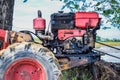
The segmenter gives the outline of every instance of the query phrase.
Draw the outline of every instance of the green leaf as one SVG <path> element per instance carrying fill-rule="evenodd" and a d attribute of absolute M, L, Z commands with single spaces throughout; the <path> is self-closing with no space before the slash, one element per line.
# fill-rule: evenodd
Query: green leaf
<path fill-rule="evenodd" d="M 27 2 L 29 0 L 23 0 L 23 3 Z"/>
<path fill-rule="evenodd" d="M 103 13 L 105 15 L 113 14 L 114 12 L 114 10 L 110 9 L 106 10 L 104 10 Z"/>
<path fill-rule="evenodd" d="M 117 18 L 117 23 L 120 24 L 120 16 L 118 17 Z"/>
<path fill-rule="evenodd" d="M 98 6 L 102 3 L 99 2 L 94 6 Z"/>
<path fill-rule="evenodd" d="M 64 0 L 64 3 L 68 2 L 70 0 Z"/>
<path fill-rule="evenodd" d="M 103 8 L 97 8 L 99 7 L 95 8 L 99 11 L 103 10 L 101 9 Z"/>
<path fill-rule="evenodd" d="M 87 1 L 85 0 L 80 0 L 84 3 Z"/>
<path fill-rule="evenodd" d="M 76 4 L 75 7 L 75 9 L 79 9 L 79 5 Z"/>
<path fill-rule="evenodd" d="M 116 10 L 118 14 L 119 12 L 120 14 L 120 7 Z"/>
<path fill-rule="evenodd" d="M 69 1 L 70 5 L 75 5 L 74 2 L 75 1 L 70 1 L 70 3 Z"/>
<path fill-rule="evenodd" d="M 62 10 L 67 6 L 65 5 L 63 6 L 62 6 L 61 10 Z"/>
<path fill-rule="evenodd" d="M 120 4 L 115 0 L 111 0 L 111 3 L 114 4 Z"/>
<path fill-rule="evenodd" d="M 107 29 L 111 29 L 111 27 L 103 27 L 102 29 L 106 30 Z"/>

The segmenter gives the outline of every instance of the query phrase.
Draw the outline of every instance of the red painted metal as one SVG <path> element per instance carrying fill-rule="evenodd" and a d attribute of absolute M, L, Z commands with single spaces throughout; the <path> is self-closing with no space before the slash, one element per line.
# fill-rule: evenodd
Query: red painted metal
<path fill-rule="evenodd" d="M 33 21 L 33 26 L 35 30 L 44 30 L 46 26 L 46 20 L 42 18 L 35 18 Z"/>
<path fill-rule="evenodd" d="M 8 46 L 8 42 L 3 42 L 3 48 L 1 49 L 6 49 Z"/>
<path fill-rule="evenodd" d="M 5 72 L 3 80 L 46 80 L 46 73 L 42 64 L 38 63 L 39 62 L 35 60 L 30 58 L 23 58 L 25 59 L 21 59 L 17 60 L 10 65 Z"/>
<path fill-rule="evenodd" d="M 75 15 L 75 25 L 76 27 L 86 29 L 88 26 L 88 28 L 92 28 L 96 27 L 100 19 L 98 13 L 94 12 L 76 12 Z"/>
<path fill-rule="evenodd" d="M 6 30 L 0 29 L 0 40 L 4 41 L 6 33 Z"/>
<path fill-rule="evenodd" d="M 86 30 L 68 30 L 70 29 L 66 30 L 65 29 L 63 30 L 58 30 L 58 39 L 60 40 L 64 40 L 70 37 L 82 37 L 86 32 Z"/>
<path fill-rule="evenodd" d="M 0 50 L 3 49 L 5 49 L 8 45 L 9 44 L 8 41 L 8 31 L 1 29 L 0 30 L 0 39 L 3 43 L 1 47 L 0 45 Z"/>

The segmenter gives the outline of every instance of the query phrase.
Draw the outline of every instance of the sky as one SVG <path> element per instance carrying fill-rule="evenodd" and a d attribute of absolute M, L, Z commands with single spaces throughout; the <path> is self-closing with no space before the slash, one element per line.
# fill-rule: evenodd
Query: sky
<path fill-rule="evenodd" d="M 42 17 L 46 19 L 47 25 L 47 27 L 50 20 L 50 16 L 52 13 L 56 13 L 56 12 L 60 11 L 63 4 L 63 3 L 57 0 L 29 0 L 25 3 L 23 3 L 23 0 L 15 0 L 14 12 L 13 21 L 13 30 L 18 31 L 23 30 L 27 30 L 34 31 L 33 26 L 33 19 L 37 17 L 37 10 L 41 10 L 42 12 Z M 120 30 L 119 30 L 115 28 L 110 28 L 112 29 L 104 30 L 101 29 L 97 31 L 97 35 L 101 36 L 103 38 L 107 38 L 114 39 L 112 38 L 120 39 Z M 66 9 L 63 11 L 67 12 L 70 11 Z M 109 25 L 105 25 L 109 27 L 111 25 L 107 24 Z M 102 29 L 102 26 L 101 27 Z"/>
<path fill-rule="evenodd" d="M 42 17 L 46 19 L 47 23 L 48 24 L 50 20 L 50 15 L 53 13 L 58 12 L 61 8 L 62 4 L 63 3 L 58 1 L 42 0 L 29 0 L 25 3 L 22 2 L 22 0 L 15 0 L 14 14 L 13 19 L 13 29 L 19 31 L 19 30 L 28 29 L 32 31 L 33 31 L 33 19 L 37 17 L 37 10 L 41 10 L 42 12 Z"/>

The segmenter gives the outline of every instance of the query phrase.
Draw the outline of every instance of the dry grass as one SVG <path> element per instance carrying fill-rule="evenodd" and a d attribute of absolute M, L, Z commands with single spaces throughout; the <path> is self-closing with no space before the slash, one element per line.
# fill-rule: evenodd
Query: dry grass
<path fill-rule="evenodd" d="M 102 43 L 112 46 L 120 46 L 120 42 L 102 42 Z M 96 43 L 95 44 L 96 47 L 100 47 L 103 46 L 103 45 Z"/>

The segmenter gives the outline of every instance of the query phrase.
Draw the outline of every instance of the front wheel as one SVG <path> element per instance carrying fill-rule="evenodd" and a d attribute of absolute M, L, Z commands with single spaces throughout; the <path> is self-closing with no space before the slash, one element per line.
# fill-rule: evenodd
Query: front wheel
<path fill-rule="evenodd" d="M 0 60 L 1 61 L 0 72 L 0 80 L 56 80 L 60 79 L 60 70 L 59 65 L 56 59 L 51 51 L 39 44 L 32 43 L 28 43 L 24 42 L 26 43 L 17 43 L 10 46 L 5 50 L 3 55 L 2 56 Z"/>

